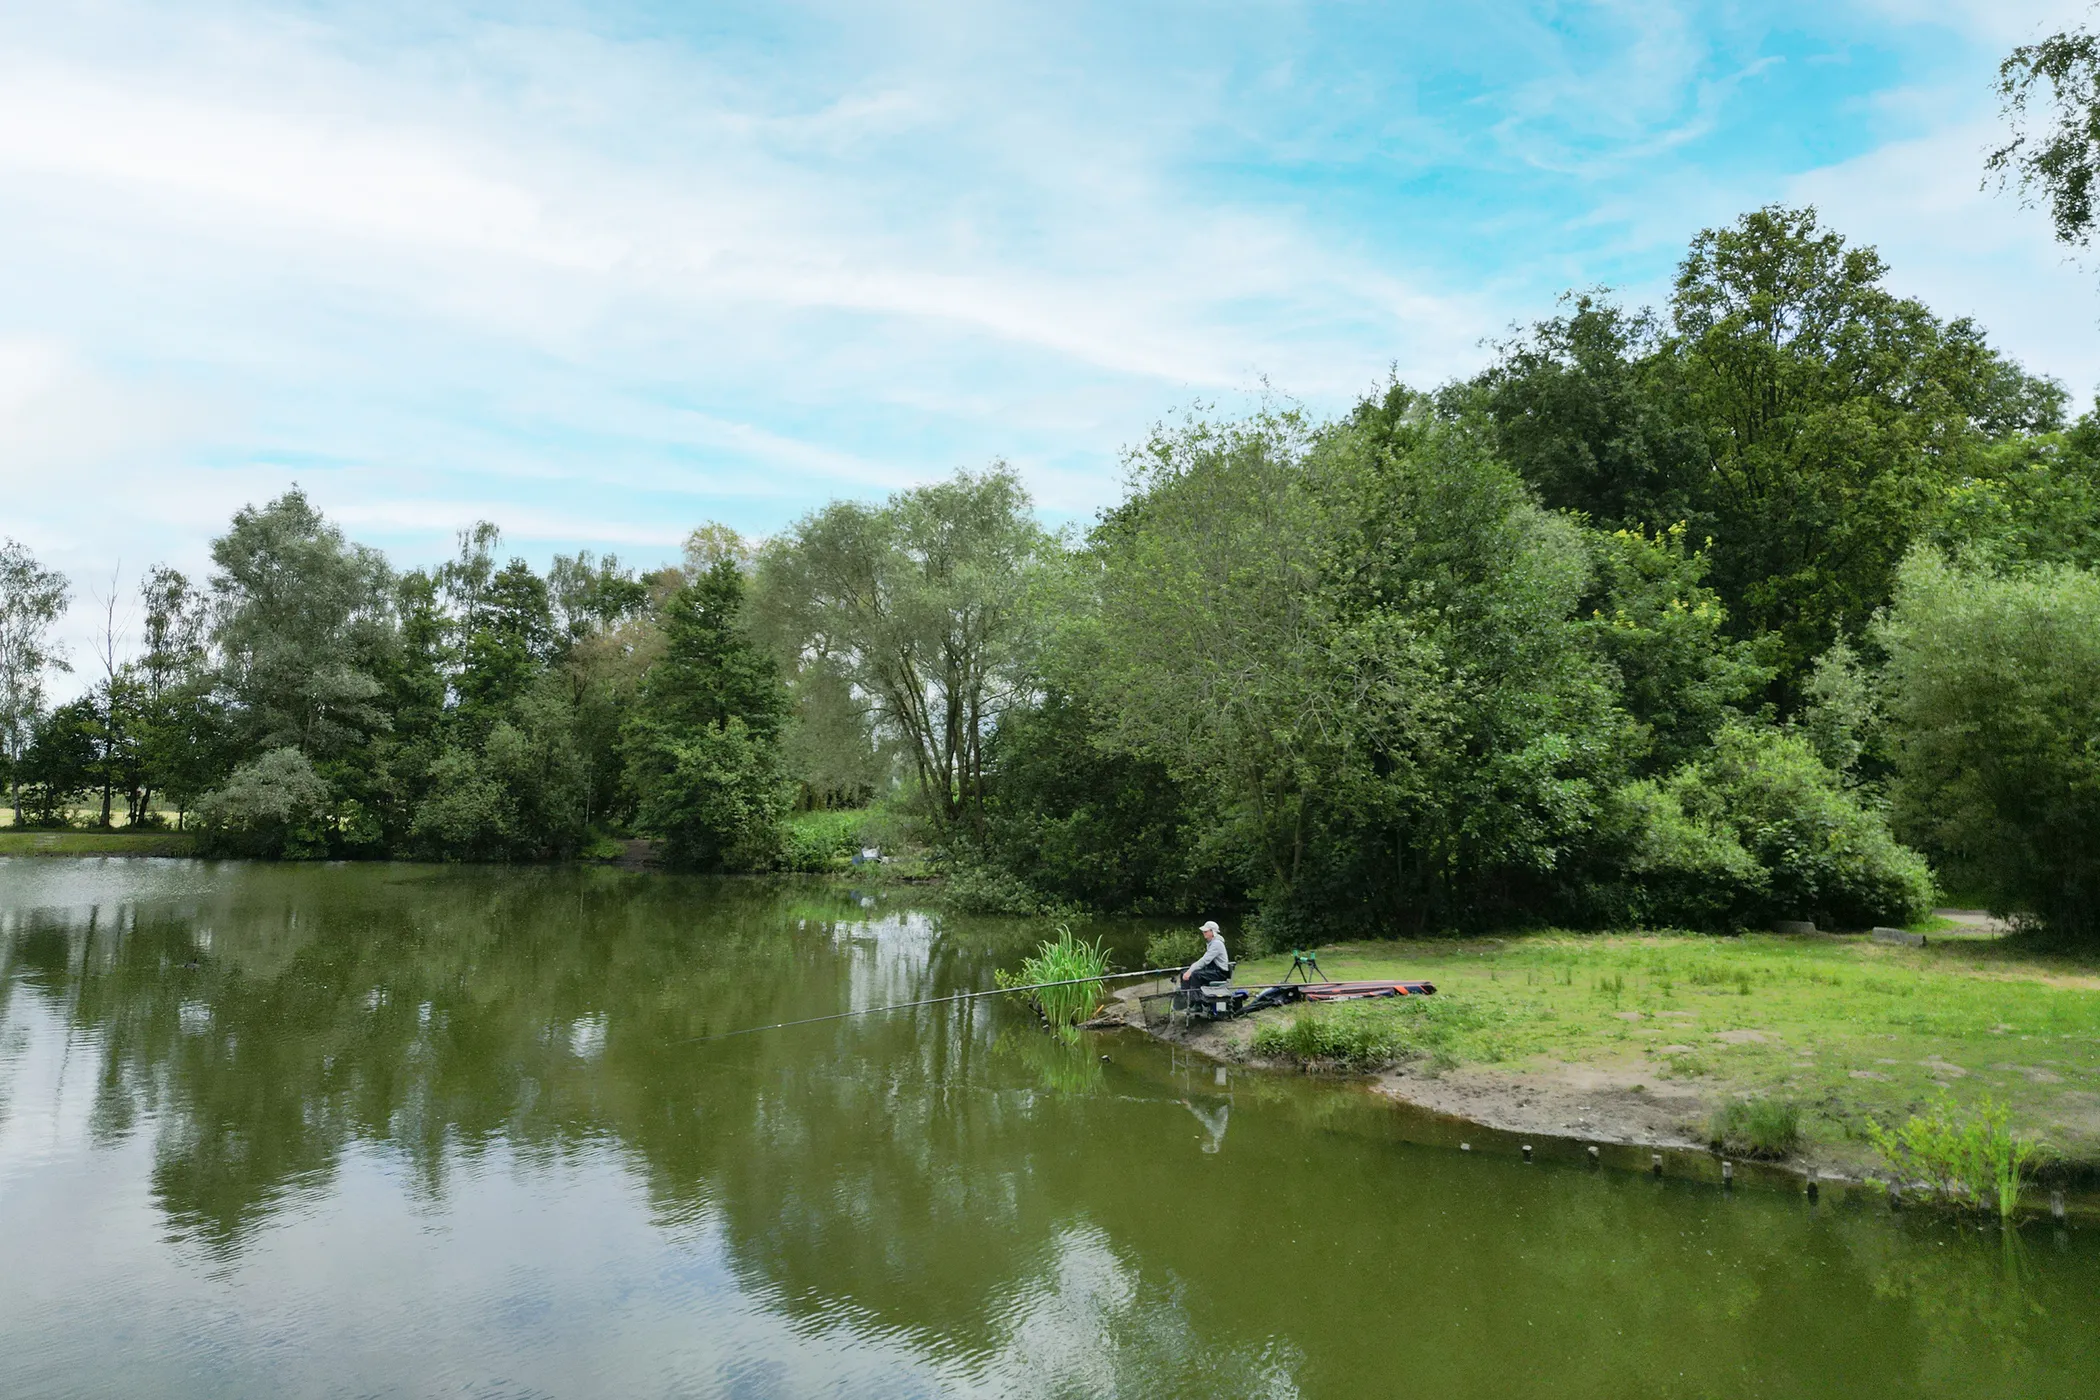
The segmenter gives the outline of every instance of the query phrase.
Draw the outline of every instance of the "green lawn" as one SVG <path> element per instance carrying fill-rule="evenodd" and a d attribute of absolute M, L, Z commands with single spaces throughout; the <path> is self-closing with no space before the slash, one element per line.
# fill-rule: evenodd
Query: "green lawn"
<path fill-rule="evenodd" d="M 1490 939 L 1342 945 L 1320 949 L 1320 965 L 1334 979 L 1413 976 L 1437 983 L 1437 1005 L 1368 1004 L 1313 1013 L 1394 1018 L 1398 1038 L 1436 1065 L 1494 1064 L 1513 1069 L 1570 1064 L 1695 1083 L 1717 1103 L 1732 1094 L 1774 1095 L 1799 1103 L 1808 1140 L 1845 1157 L 1861 1152 L 1868 1117 L 1891 1124 L 1945 1096 L 1960 1110 L 1991 1096 L 2012 1105 L 2016 1128 L 2041 1137 L 2059 1156 L 2100 1162 L 2100 959 L 2046 958 L 1989 938 L 1936 936 L 1923 950 L 1876 944 L 1861 936 L 1540 935 Z M 1289 964 L 1272 958 L 1249 962 L 1235 971 L 1242 983 L 1279 979 Z"/>
<path fill-rule="evenodd" d="M 193 855 L 195 838 L 193 834 L 161 831 L 18 831 L 0 829 L 0 856 L 93 856 L 98 855 L 179 857 Z"/>

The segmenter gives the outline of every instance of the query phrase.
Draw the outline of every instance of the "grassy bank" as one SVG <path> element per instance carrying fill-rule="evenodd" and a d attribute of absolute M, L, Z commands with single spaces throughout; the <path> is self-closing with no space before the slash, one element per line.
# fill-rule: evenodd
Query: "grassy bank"
<path fill-rule="evenodd" d="M 162 831 L 41 831 L 0 829 L 0 856 L 140 856 L 185 857 L 194 854 L 194 834 Z"/>
<path fill-rule="evenodd" d="M 1607 1085 L 1631 1094 L 1665 1092 L 1687 1106 L 1689 1134 L 1733 1102 L 1767 1100 L 1796 1107 L 1802 1150 L 1823 1161 L 1863 1163 L 1874 1159 L 1868 1123 L 1892 1125 L 1942 1102 L 1956 1114 L 1982 1112 L 1991 1098 L 2010 1105 L 2015 1130 L 2042 1139 L 2058 1158 L 2100 1163 L 2100 958 L 2057 958 L 1981 937 L 1937 936 L 1923 949 L 1876 944 L 1862 937 L 1547 935 L 1463 941 L 1345 945 L 1320 950 L 1321 965 L 1332 978 L 1420 977 L 1438 984 L 1433 1001 L 1373 1003 L 1263 1014 L 1247 1048 L 1264 1057 L 1360 1069 L 1399 1061 L 1415 1074 L 1491 1069 L 1521 1078 Z M 1242 983 L 1278 979 L 1288 963 L 1264 958 L 1236 970 Z"/>

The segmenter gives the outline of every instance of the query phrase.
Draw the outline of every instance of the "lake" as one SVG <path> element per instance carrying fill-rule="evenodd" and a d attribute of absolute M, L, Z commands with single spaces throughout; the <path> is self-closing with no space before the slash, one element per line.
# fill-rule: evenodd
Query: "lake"
<path fill-rule="evenodd" d="M 960 919 L 878 892 L 584 870 L 0 859 L 0 1396 L 30 1396 L 1876 1396 L 2100 1395 L 2100 1241 L 2041 1221 L 2010 1234 L 1877 1207 L 1470 1151 L 1352 1085 L 1222 1070 L 1125 1031 L 1066 1047 L 1001 999 L 707 1039 L 728 1030 L 992 986 L 1046 931 L 1025 921 Z M 1146 927 L 1099 926 L 1134 966 Z"/>

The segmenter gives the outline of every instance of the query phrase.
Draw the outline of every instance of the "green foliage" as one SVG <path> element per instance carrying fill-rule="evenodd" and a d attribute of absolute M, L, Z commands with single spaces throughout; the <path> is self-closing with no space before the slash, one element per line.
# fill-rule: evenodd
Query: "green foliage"
<path fill-rule="evenodd" d="M 223 786 L 201 797 L 197 807 L 200 850 L 207 854 L 293 859 L 326 855 L 331 831 L 330 793 L 307 756 L 295 748 L 285 745 L 237 767 Z"/>
<path fill-rule="evenodd" d="M 1713 1113 L 1708 1124 L 1708 1138 L 1715 1150 L 1743 1157 L 1777 1160 L 1792 1154 L 1801 1141 L 1800 1107 L 1790 1100 L 1757 1096 L 1745 1099 L 1732 1097 Z"/>
<path fill-rule="evenodd" d="M 1111 966 L 1102 940 L 1088 942 L 1077 938 L 1067 925 L 1059 925 L 1057 940 L 1041 942 L 1037 952 L 1024 960 L 1016 974 L 1006 974 L 1002 968 L 997 982 L 1002 986 L 1018 987 L 1042 983 L 1071 983 L 1014 994 L 1032 1004 L 1051 1029 L 1067 1035 L 1078 1023 L 1093 1016 L 1105 998 L 1106 984 L 1102 981 Z"/>
<path fill-rule="evenodd" d="M 1149 938 L 1144 953 L 1146 968 L 1186 967 L 1200 957 L 1204 948 L 1204 940 L 1199 932 L 1182 927 L 1157 932 Z"/>
<path fill-rule="evenodd" d="M 873 705 L 875 724 L 903 750 L 925 814 L 944 832 L 966 826 L 981 836 L 985 743 L 1002 715 L 1025 693 L 1042 625 L 1041 596 L 1063 557 L 1058 542 L 1035 522 L 1019 478 L 1003 465 L 896 494 L 882 507 L 839 501 L 805 518 L 768 545 L 758 570 L 757 614 L 777 653 L 799 673 L 809 665 L 832 671 Z"/>
<path fill-rule="evenodd" d="M 1838 780 L 1801 737 L 1780 730 L 1748 725 L 1723 729 L 1710 756 L 1674 774 L 1667 787 L 1690 819 L 1717 833 L 1725 831 L 1756 863 L 1765 878 L 1745 892 L 1740 909 L 1749 919 L 1802 918 L 1833 928 L 1863 928 L 1878 923 L 1907 924 L 1930 910 L 1934 888 L 1930 872 L 1921 856 L 1894 841 L 1882 816 Z"/>
<path fill-rule="evenodd" d="M 1681 522 L 1649 535 L 1637 528 L 1589 535 L 1595 569 L 1589 627 L 1596 646 L 1618 671 L 1620 704 L 1644 731 L 1648 746 L 1638 765 L 1642 772 L 1666 772 L 1697 756 L 1728 717 L 1772 678 L 1773 668 L 1759 660 L 1760 647 L 1725 636 L 1726 615 L 1717 595 L 1705 583 L 1709 563 L 1704 553 L 1689 546 L 1686 526 Z"/>
<path fill-rule="evenodd" d="M 733 561 L 723 559 L 672 593 L 662 608 L 663 650 L 643 681 L 635 712 L 622 731 L 627 783 L 636 796 L 636 826 L 664 838 L 668 862 L 686 868 L 748 870 L 771 868 L 781 859 L 781 824 L 792 798 L 780 761 L 779 737 L 787 702 L 772 662 L 751 640 L 743 620 L 743 581 Z"/>
<path fill-rule="evenodd" d="M 1913 1116 L 1894 1131 L 1870 1121 L 1866 1133 L 1905 1186 L 1921 1183 L 1944 1200 L 1980 1210 L 1994 1210 L 2003 1218 L 2010 1218 L 2018 1208 L 2024 1174 L 2039 1149 L 2038 1143 L 2011 1130 L 2009 1106 L 1986 1097 L 1970 1117 L 1959 1116 L 1952 1105 L 1943 1100 L 1926 1115 Z"/>
<path fill-rule="evenodd" d="M 795 814 L 783 825 L 780 858 L 781 867 L 786 870 L 809 873 L 849 871 L 861 844 L 860 830 L 865 815 L 858 811 L 810 811 Z"/>
<path fill-rule="evenodd" d="M 1448 1067 L 1466 1059 L 1500 1059 L 1495 1016 L 1482 1008 L 1440 995 L 1319 1008 L 1303 1006 L 1287 1018 L 1264 1020 L 1251 1041 L 1256 1055 L 1288 1059 L 1310 1068 L 1376 1069 L 1409 1058 L 1426 1057 L 1437 1067 Z"/>
<path fill-rule="evenodd" d="M 63 657 L 63 648 L 50 640 L 51 629 L 64 614 L 70 590 L 64 575 L 41 565 L 25 546 L 10 538 L 0 548 L 0 758 L 6 761 L 18 822 L 23 816 L 20 788 L 22 761 L 35 739 L 42 711 L 44 679 L 48 671 L 69 669 Z"/>
<path fill-rule="evenodd" d="M 1879 255 L 1820 226 L 1814 211 L 1771 207 L 1698 235 L 1680 266 L 1667 319 L 1620 310 L 1592 295 L 1508 346 L 1494 367 L 1445 401 L 1450 411 L 1481 415 L 1499 451 L 1551 505 L 1582 513 L 1609 527 L 1658 530 L 1686 521 L 1695 537 L 1710 537 L 1711 579 L 1738 638 L 1773 638 L 1758 660 L 1777 664 L 1774 697 L 1790 712 L 1813 659 L 1841 635 L 1855 635 L 1888 597 L 1897 561 L 1938 516 L 1946 492 L 1971 474 L 2000 438 L 2059 426 L 2063 394 L 1992 351 L 1972 322 L 1939 320 L 1920 304 L 1888 292 Z"/>
<path fill-rule="evenodd" d="M 1011 712 L 988 742 L 987 828 L 983 848 L 987 859 L 1044 899 L 1106 910 L 1180 909 L 1199 899 L 1229 903 L 1239 891 L 1191 868 L 1184 791 L 1159 760 L 1112 751 L 1100 722 L 1084 704 L 1063 689 L 1055 689 L 1035 707 Z"/>
<path fill-rule="evenodd" d="M 60 829 L 71 824 L 73 806 L 95 780 L 99 718 L 92 698 L 83 697 L 56 708 L 37 723 L 28 750 L 13 768 L 17 807 L 22 825 Z"/>
<path fill-rule="evenodd" d="M 411 835 L 420 854 L 450 860 L 509 861 L 575 854 L 584 841 L 583 765 L 569 731 L 569 716 L 558 695 L 545 687 L 513 707 L 510 718 L 498 719 L 479 743 L 446 747 L 431 768 L 429 792 L 417 809 Z"/>
<path fill-rule="evenodd" d="M 1904 565 L 1895 605 L 1879 635 L 1889 657 L 1885 682 L 1895 761 L 1894 808 L 1899 827 L 1942 862 L 1957 882 L 1986 892 L 1995 911 L 2037 917 L 2066 935 L 2089 939 L 2100 932 L 2100 640 L 2100 573 L 2059 565 L 2002 575 L 1952 562 L 1935 551 L 1921 550 Z"/>
<path fill-rule="evenodd" d="M 2012 438 L 1997 444 L 1974 463 L 1971 474 L 1945 490 L 1929 540 L 1943 551 L 1982 564 L 2010 568 L 2048 564 L 2069 564 L 2088 569 L 2100 568 L 2100 413 L 2087 412 L 2069 431 Z"/>
<path fill-rule="evenodd" d="M 214 639 L 223 659 L 223 681 L 235 701 L 236 723 L 250 752 L 292 746 L 316 761 L 346 755 L 389 725 L 373 670 L 392 646 L 390 571 L 378 552 L 348 543 L 295 488 L 262 509 L 242 508 L 226 535 L 213 542 L 213 595 L 219 618 Z"/>
<path fill-rule="evenodd" d="M 636 819 L 639 829 L 662 836 L 667 864 L 703 870 L 760 870 L 777 865 L 780 853 L 780 825 L 788 810 L 791 795 L 778 766 L 776 746 L 769 736 L 751 730 L 740 716 L 682 733 L 642 720 L 629 731 L 629 779 L 640 796 Z"/>
<path fill-rule="evenodd" d="M 2094 196 L 2096 179 L 2100 173 L 2100 37 L 2081 29 L 2069 29 L 2014 49 L 2000 66 L 1997 85 L 2004 114 L 2013 126 L 2013 139 L 1990 154 L 1989 167 L 2003 183 L 2015 183 L 2025 197 L 2046 201 L 2057 241 L 2080 248 L 2089 245 L 2095 225 Z M 2027 126 L 2036 105 L 2045 113 L 2039 131 Z M 2034 99 L 2046 91 L 2046 99 L 2038 105 Z"/>
<path fill-rule="evenodd" d="M 1843 778 L 1853 777 L 1878 725 L 1879 715 L 1871 678 L 1851 646 L 1841 638 L 1814 663 L 1805 688 L 1806 703 L 1797 720 L 1799 731 L 1826 767 Z"/>

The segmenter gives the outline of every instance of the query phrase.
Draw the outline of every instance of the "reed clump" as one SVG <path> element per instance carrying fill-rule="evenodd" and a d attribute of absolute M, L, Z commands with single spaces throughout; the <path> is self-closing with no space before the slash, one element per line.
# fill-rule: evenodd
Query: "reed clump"
<path fill-rule="evenodd" d="M 1709 1122 L 1709 1139 L 1714 1148 L 1740 1157 L 1776 1160 L 1786 1157 L 1798 1148 L 1801 1136 L 1801 1118 L 1799 1106 L 1793 1102 L 1768 1097 L 1729 1100 L 1712 1115 Z"/>
<path fill-rule="evenodd" d="M 2010 1130 L 2010 1106 L 1987 1096 L 1972 1115 L 1960 1118 L 1944 1098 L 1929 1114 L 1913 1116 L 1899 1128 L 1891 1130 L 1869 1121 L 1867 1135 L 1905 1184 L 1921 1185 L 1947 1203 L 1986 1211 L 1995 1209 L 2001 1218 L 2011 1218 L 2018 1206 L 2028 1165 L 2040 1149 L 2038 1142 Z"/>
<path fill-rule="evenodd" d="M 1078 939 L 1067 925 L 1059 925 L 1057 940 L 1041 942 L 1036 953 L 1023 960 L 1018 973 L 995 973 L 998 985 L 1017 988 L 1040 983 L 1067 983 L 1016 993 L 1034 1007 L 1051 1029 L 1068 1036 L 1079 1022 L 1091 1018 L 1103 1001 L 1110 960 L 1103 942 Z"/>

